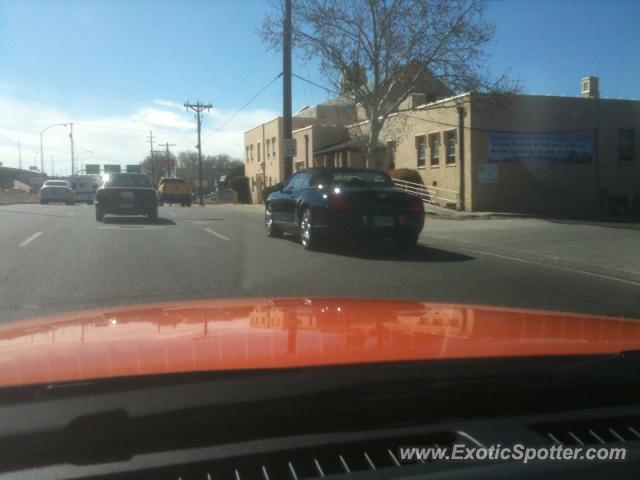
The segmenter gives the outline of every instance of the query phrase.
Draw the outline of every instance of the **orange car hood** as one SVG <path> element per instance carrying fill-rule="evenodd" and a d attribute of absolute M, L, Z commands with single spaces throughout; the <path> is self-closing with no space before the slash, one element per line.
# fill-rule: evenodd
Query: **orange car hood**
<path fill-rule="evenodd" d="M 640 321 L 570 314 L 475 306 L 396 301 L 333 299 L 253 299 L 171 303 L 79 312 L 10 323 L 0 326 L 0 386 L 20 385 L 152 374 L 243 369 L 278 368 L 411 360 L 611 353 L 640 348 Z"/>

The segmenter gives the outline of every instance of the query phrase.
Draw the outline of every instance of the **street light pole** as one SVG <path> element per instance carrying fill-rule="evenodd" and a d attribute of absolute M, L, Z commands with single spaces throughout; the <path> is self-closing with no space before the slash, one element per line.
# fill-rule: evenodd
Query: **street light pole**
<path fill-rule="evenodd" d="M 57 126 L 67 126 L 67 124 L 65 123 L 56 123 L 58 124 L 54 124 L 50 125 L 44 129 L 40 131 L 40 156 L 41 168 L 41 172 L 44 172 L 44 167 L 43 148 L 43 136 L 44 132 L 45 132 L 51 128 Z"/>
<path fill-rule="evenodd" d="M 70 137 L 71 155 L 71 175 L 73 175 L 74 169 L 74 151 L 73 130 L 73 123 L 69 123 L 70 130 L 69 139 Z"/>

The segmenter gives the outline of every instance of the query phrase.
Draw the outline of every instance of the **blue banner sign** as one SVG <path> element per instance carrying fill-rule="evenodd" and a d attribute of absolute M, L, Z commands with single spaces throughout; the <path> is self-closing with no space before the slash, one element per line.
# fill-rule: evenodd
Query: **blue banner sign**
<path fill-rule="evenodd" d="M 526 133 L 488 132 L 488 162 L 538 163 L 590 163 L 593 158 L 593 133 L 589 132 L 557 133 Z"/>

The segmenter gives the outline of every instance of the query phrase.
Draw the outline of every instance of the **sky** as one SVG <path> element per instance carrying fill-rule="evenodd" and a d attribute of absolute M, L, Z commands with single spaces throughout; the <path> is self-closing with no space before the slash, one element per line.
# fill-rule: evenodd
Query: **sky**
<path fill-rule="evenodd" d="M 148 131 L 153 131 L 157 143 L 169 142 L 173 152 L 193 150 L 197 142 L 195 118 L 183 106 L 185 101 L 211 103 L 214 108 L 203 116 L 203 154 L 227 153 L 242 159 L 244 131 L 279 114 L 282 104 L 282 82 L 274 79 L 281 71 L 281 53 L 266 50 L 258 31 L 266 13 L 274 10 L 277 0 L 0 0 L 0 161 L 5 166 L 19 166 L 18 143 L 21 147 L 23 169 L 30 165 L 40 166 L 40 131 L 52 124 L 73 122 L 76 151 L 82 163 L 138 163 L 149 152 Z M 578 96 L 581 77 L 592 74 L 600 77 L 601 97 L 640 99 L 640 0 L 490 0 L 485 17 L 496 26 L 495 35 L 487 48 L 487 69 L 496 76 L 505 72 L 522 83 L 524 93 Z M 57 126 L 43 133 L 44 167 L 48 173 L 69 174 L 70 164 L 68 127 Z M 326 100 L 331 95 L 325 90 L 293 78 L 293 111 Z M 293 72 L 326 86 L 315 62 L 305 63 L 294 54 Z"/>

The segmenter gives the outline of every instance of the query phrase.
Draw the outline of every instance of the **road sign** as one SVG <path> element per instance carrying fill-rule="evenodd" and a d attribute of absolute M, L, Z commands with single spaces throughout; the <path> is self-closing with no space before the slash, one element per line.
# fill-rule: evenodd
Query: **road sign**
<path fill-rule="evenodd" d="M 85 173 L 89 175 L 94 174 L 99 175 L 100 173 L 100 165 L 98 164 L 86 164 L 85 167 Z"/>
<path fill-rule="evenodd" d="M 285 138 L 283 140 L 284 156 L 288 157 L 292 157 L 297 155 L 297 143 L 295 139 L 289 139 Z"/>
<path fill-rule="evenodd" d="M 120 165 L 110 164 L 104 164 L 103 169 L 105 174 L 106 173 L 120 173 L 121 169 Z"/>
<path fill-rule="evenodd" d="M 127 165 L 126 168 L 127 173 L 141 173 L 141 166 L 138 164 L 134 164 L 136 165 Z"/>

